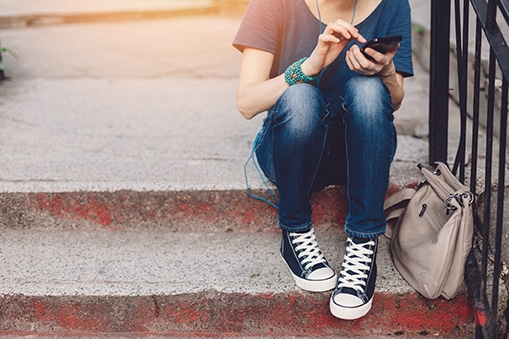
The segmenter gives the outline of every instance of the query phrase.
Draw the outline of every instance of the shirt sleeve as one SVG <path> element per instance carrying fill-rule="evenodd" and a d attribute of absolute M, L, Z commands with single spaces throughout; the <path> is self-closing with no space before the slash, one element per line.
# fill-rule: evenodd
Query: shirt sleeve
<path fill-rule="evenodd" d="M 251 47 L 263 50 L 275 54 L 278 46 L 278 40 L 281 34 L 283 6 L 282 1 L 276 0 L 251 0 L 247 8 L 236 35 L 233 41 L 233 46 L 242 52 L 245 47 Z"/>
<path fill-rule="evenodd" d="M 398 12 L 390 29 L 389 35 L 402 35 L 403 38 L 400 44 L 400 46 L 393 60 L 395 65 L 396 71 L 406 77 L 413 76 L 412 48 L 411 25 L 411 9 L 408 0 L 402 0 L 398 8 Z"/>

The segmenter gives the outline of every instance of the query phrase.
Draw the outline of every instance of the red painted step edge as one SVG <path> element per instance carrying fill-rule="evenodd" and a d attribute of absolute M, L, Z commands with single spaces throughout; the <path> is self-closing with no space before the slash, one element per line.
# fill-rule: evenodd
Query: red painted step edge
<path fill-rule="evenodd" d="M 40 223 L 36 227 L 58 227 L 63 228 L 88 227 L 114 230 L 152 226 L 161 226 L 178 231 L 243 231 L 250 232 L 277 229 L 277 210 L 266 203 L 252 198 L 243 190 L 226 190 L 224 191 L 194 191 L 140 192 L 136 191 L 92 192 L 32 193 L 0 193 L 0 223 L 10 227 L 34 227 L 34 221 Z M 346 212 L 346 200 L 343 187 L 332 187 L 318 192 L 312 198 L 314 209 L 313 220 L 317 224 L 329 221 L 343 225 Z"/>
<path fill-rule="evenodd" d="M 168 191 L 164 192 L 152 191 L 145 192 L 133 191 L 98 192 L 25 193 L 0 193 L 0 226 L 9 227 L 20 227 L 69 228 L 84 227 L 114 230 L 133 228 L 162 227 L 176 231 L 236 231 L 255 232 L 277 229 L 277 210 L 266 203 L 250 197 L 244 190 L 226 190 L 224 191 Z M 314 225 L 329 223 L 344 225 L 347 208 L 347 201 L 344 187 L 334 186 L 315 192 L 312 197 Z M 392 185 L 388 191 L 388 196 L 401 188 Z M 254 192 L 261 195 L 266 195 L 265 191 Z"/>
<path fill-rule="evenodd" d="M 376 294 L 372 310 L 363 318 L 353 321 L 339 320 L 330 315 L 328 308 L 329 293 L 309 293 L 298 291 L 293 293 L 252 295 L 248 294 L 228 294 L 211 291 L 201 293 L 180 295 L 117 297 L 72 296 L 64 297 L 11 295 L 0 297 L 0 335 L 66 335 L 70 336 L 111 334 L 165 335 L 216 337 L 235 336 L 357 336 L 386 335 L 418 337 L 423 336 L 442 336 L 462 338 L 473 337 L 474 320 L 465 295 L 460 295 L 452 300 L 438 299 L 430 301 L 414 292 L 397 295 L 380 293 Z"/>

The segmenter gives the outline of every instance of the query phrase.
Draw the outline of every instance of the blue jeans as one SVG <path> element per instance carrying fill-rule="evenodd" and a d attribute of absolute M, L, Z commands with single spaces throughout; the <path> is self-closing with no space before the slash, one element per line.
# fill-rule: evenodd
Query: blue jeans
<path fill-rule="evenodd" d="M 282 229 L 293 232 L 310 230 L 312 223 L 311 218 L 312 210 L 310 199 L 313 190 L 332 184 L 346 183 L 348 203 L 348 212 L 345 225 L 345 232 L 352 236 L 371 238 L 384 234 L 386 225 L 383 204 L 389 181 L 390 166 L 396 149 L 396 133 L 393 121 L 393 106 L 389 91 L 378 77 L 355 76 L 347 82 L 344 93 L 338 96 L 341 100 L 341 112 L 328 112 L 328 105 L 319 89 L 309 84 L 300 84 L 289 87 L 278 100 L 265 119 L 255 146 L 257 160 L 266 177 L 277 185 L 279 196 L 279 223 Z"/>

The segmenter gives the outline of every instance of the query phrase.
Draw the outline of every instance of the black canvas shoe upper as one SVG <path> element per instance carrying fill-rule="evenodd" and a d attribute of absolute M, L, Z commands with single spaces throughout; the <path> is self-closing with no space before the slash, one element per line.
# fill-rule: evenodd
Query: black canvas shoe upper
<path fill-rule="evenodd" d="M 296 283 L 300 287 L 306 290 L 313 291 L 326 291 L 334 288 L 336 280 L 336 275 L 333 269 L 330 267 L 323 254 L 318 246 L 313 229 L 303 233 L 298 233 L 288 232 L 283 230 L 283 235 L 281 243 L 281 255 L 289 268 Z"/>

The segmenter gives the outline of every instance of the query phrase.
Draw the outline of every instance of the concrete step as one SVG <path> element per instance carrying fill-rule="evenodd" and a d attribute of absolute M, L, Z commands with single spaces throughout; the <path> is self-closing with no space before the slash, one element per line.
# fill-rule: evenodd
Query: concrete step
<path fill-rule="evenodd" d="M 31 228 L 3 228 L 0 233 L 2 243 L 0 251 L 1 272 L 0 301 L 1 309 L 0 334 L 74 336 L 107 334 L 196 336 L 205 337 L 228 336 L 299 336 L 370 337 L 390 335 L 412 337 L 432 335 L 465 338 L 473 333 L 473 320 L 464 289 L 455 299 L 448 301 L 440 298 L 432 301 L 423 298 L 401 279 L 391 262 L 387 239 L 381 238 L 378 263 L 379 275 L 373 308 L 367 316 L 355 321 L 342 321 L 331 316 L 328 310 L 329 293 L 309 293 L 297 289 L 278 254 L 279 236 L 278 228 L 257 232 L 176 232 L 170 229 L 89 229 L 77 228 L 57 229 L 35 225 Z M 340 225 L 329 223 L 316 226 L 317 237 L 333 268 L 339 268 L 340 255 L 344 250 L 345 235 Z"/>

